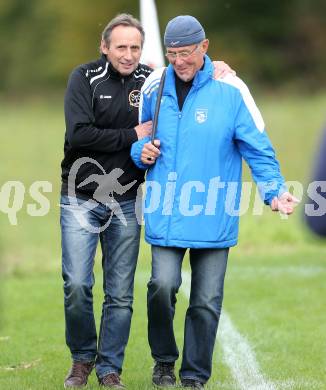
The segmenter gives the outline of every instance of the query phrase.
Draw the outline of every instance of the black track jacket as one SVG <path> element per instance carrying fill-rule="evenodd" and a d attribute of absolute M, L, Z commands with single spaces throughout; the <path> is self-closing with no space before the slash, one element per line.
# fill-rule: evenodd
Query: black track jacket
<path fill-rule="evenodd" d="M 134 128 L 138 123 L 138 111 L 140 90 L 147 76 L 151 73 L 152 69 L 145 65 L 139 64 L 136 70 L 129 76 L 121 76 L 107 60 L 104 54 L 98 60 L 78 67 L 72 72 L 69 79 L 64 102 L 66 128 L 64 150 L 64 158 L 61 164 L 62 170 L 62 183 L 61 194 L 68 195 L 68 175 L 75 161 L 83 157 L 91 158 L 100 164 L 108 175 L 115 168 L 121 168 L 124 172 L 118 179 L 122 186 L 136 180 L 136 184 L 123 194 L 114 194 L 114 198 L 118 201 L 129 200 L 136 197 L 138 185 L 144 180 L 144 172 L 136 167 L 130 157 L 130 145 L 138 139 Z M 81 183 L 92 175 L 104 175 L 103 170 L 93 162 L 89 161 L 79 167 L 74 185 L 76 196 L 85 199 L 90 199 L 98 186 L 97 181 L 78 187 Z"/>

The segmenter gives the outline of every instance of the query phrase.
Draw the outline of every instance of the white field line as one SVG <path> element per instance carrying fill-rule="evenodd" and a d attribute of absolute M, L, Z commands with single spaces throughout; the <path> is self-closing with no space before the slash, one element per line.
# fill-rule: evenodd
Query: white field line
<path fill-rule="evenodd" d="M 277 388 L 274 383 L 267 380 L 260 371 L 260 369 L 254 353 L 251 348 L 248 342 L 236 329 L 227 313 L 223 310 L 219 323 L 218 338 L 221 343 L 225 362 L 228 366 L 239 389 L 244 390 L 276 390 Z M 191 277 L 189 272 L 183 271 L 182 276 L 183 284 L 182 282 L 181 290 L 187 298 L 189 298 L 191 281 Z"/>

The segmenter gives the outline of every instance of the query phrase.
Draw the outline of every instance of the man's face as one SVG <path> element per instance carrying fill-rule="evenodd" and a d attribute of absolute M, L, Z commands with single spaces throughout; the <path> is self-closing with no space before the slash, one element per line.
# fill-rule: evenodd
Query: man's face
<path fill-rule="evenodd" d="M 201 68 L 204 62 L 204 56 L 207 51 L 208 47 L 208 40 L 206 39 L 198 44 L 187 46 L 175 48 L 167 48 L 166 55 L 169 61 L 172 65 L 178 77 L 182 80 L 186 82 L 192 80 L 195 76 L 196 72 Z"/>
<path fill-rule="evenodd" d="M 137 68 L 141 54 L 141 34 L 137 28 L 129 26 L 119 25 L 112 30 L 110 41 L 108 44 L 102 40 L 101 45 L 101 49 L 113 66 L 121 75 L 125 76 L 129 75 Z"/>

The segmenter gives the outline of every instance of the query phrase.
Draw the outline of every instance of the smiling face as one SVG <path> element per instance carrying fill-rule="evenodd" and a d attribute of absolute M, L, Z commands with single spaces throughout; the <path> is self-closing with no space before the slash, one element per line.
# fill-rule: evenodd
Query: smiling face
<path fill-rule="evenodd" d="M 108 60 L 112 65 L 121 75 L 126 76 L 130 75 L 137 67 L 140 60 L 141 52 L 141 36 L 140 32 L 137 28 L 129 26 L 119 25 L 113 29 L 108 43 L 102 40 L 101 45 L 101 51 L 106 55 Z"/>
<path fill-rule="evenodd" d="M 207 51 L 209 43 L 207 39 L 205 40 L 198 44 L 197 44 L 175 48 L 167 48 L 166 55 L 169 61 L 172 65 L 178 77 L 182 80 L 186 82 L 192 80 L 195 76 L 196 72 L 201 68 L 204 62 L 204 56 Z"/>

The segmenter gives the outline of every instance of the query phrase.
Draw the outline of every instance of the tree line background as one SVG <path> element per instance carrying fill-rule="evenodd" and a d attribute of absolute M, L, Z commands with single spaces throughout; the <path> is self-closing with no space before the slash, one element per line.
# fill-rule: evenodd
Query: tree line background
<path fill-rule="evenodd" d="M 229 63 L 246 82 L 257 84 L 268 89 L 281 88 L 310 91 L 320 90 L 326 86 L 326 0 L 228 0 L 200 0 L 196 1 L 180 0 L 156 0 L 162 37 L 166 23 L 177 14 L 190 14 L 196 16 L 202 23 L 210 40 L 210 56 L 215 59 L 222 59 Z M 1 72 L 0 93 L 18 95 L 42 91 L 61 91 L 65 86 L 68 75 L 76 65 L 90 61 L 98 56 L 98 50 L 100 35 L 107 22 L 119 12 L 128 12 L 139 18 L 139 3 L 134 0 L 69 0 L 7 0 L 0 2 L 0 45 L 1 49 L 0 64 Z"/>

